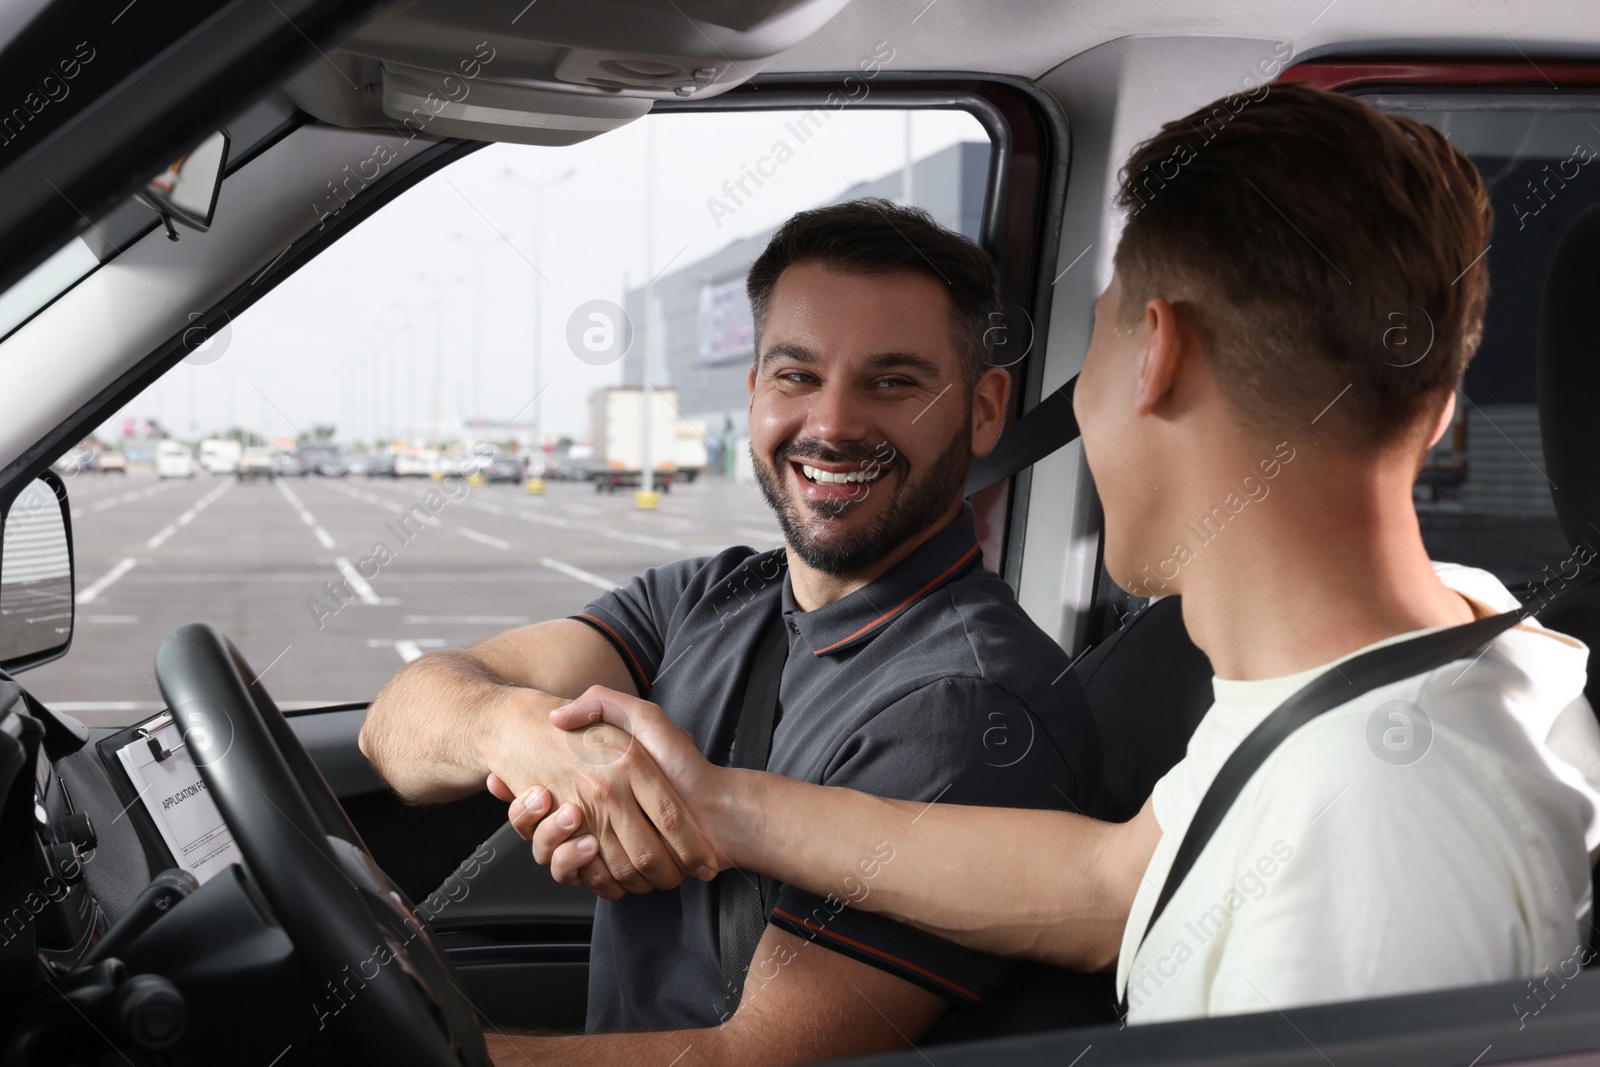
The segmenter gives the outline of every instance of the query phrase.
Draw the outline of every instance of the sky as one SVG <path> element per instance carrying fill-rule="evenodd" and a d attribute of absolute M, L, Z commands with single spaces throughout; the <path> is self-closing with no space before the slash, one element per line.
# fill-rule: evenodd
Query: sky
<path fill-rule="evenodd" d="M 623 301 L 623 289 L 691 263 L 735 240 L 763 232 L 798 210 L 829 201 L 851 186 L 901 169 L 906 158 L 907 112 L 836 110 L 802 142 L 792 112 L 656 115 L 566 149 L 491 144 L 420 183 L 341 239 L 235 320 L 228 333 L 175 368 L 100 429 L 101 440 L 116 440 L 124 418 L 157 419 L 170 435 L 192 441 L 237 425 L 267 437 L 293 437 L 333 424 L 340 440 L 425 439 L 474 415 L 500 422 L 539 419 L 544 438 L 587 439 L 589 392 L 621 380 L 621 360 L 600 365 L 578 358 L 568 340 L 570 320 L 591 300 Z M 987 140 L 977 121 L 963 112 L 917 111 L 911 120 L 911 155 L 922 158 L 960 141 Z M 535 304 L 542 391 L 535 391 Z M 216 211 L 229 211 L 225 184 Z M 746 173 L 766 172 L 759 186 Z"/>

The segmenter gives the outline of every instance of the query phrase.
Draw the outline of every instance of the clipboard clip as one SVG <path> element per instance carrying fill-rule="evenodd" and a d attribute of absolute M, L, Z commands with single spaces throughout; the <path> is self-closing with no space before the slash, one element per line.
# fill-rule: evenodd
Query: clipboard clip
<path fill-rule="evenodd" d="M 158 762 L 163 762 L 170 758 L 177 750 L 187 747 L 187 741 L 181 741 L 170 750 L 161 744 L 156 735 L 159 731 L 172 723 L 172 716 L 168 713 L 137 728 L 137 733 L 145 739 L 153 758 Z"/>
<path fill-rule="evenodd" d="M 180 741 L 170 749 L 165 748 L 153 733 L 146 735 L 147 744 L 154 759 L 158 762 L 163 762 L 170 758 L 176 751 L 187 747 L 187 742 Z"/>

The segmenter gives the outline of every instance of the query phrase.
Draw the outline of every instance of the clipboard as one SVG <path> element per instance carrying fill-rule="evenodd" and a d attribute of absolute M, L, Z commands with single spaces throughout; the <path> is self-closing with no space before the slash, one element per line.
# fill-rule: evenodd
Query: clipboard
<path fill-rule="evenodd" d="M 115 748 L 115 755 L 131 786 L 130 790 L 175 862 L 202 883 L 231 864 L 243 862 L 241 852 L 209 793 L 198 767 L 189 759 L 179 730 L 169 711 L 133 728 L 133 738 Z"/>

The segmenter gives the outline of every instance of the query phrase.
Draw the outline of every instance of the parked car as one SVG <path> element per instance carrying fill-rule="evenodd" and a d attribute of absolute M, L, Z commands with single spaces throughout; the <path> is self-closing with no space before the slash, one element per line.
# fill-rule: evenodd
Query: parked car
<path fill-rule="evenodd" d="M 320 476 L 339 477 L 347 473 L 346 462 L 342 450 L 331 442 L 317 444 L 300 444 L 294 452 L 304 474 L 315 474 Z"/>
<path fill-rule="evenodd" d="M 202 441 L 200 445 L 200 464 L 209 474 L 227 474 L 236 473 L 243 448 L 239 440 L 215 438 Z"/>
<path fill-rule="evenodd" d="M 558 451 L 551 453 L 546 462 L 545 478 L 553 480 L 566 481 L 586 481 L 591 478 L 594 470 L 593 449 L 587 446 L 574 446 L 564 451 Z"/>
<path fill-rule="evenodd" d="M 102 473 L 125 475 L 127 471 L 127 462 L 124 454 L 116 451 L 102 451 L 96 458 L 94 469 Z"/>
<path fill-rule="evenodd" d="M 518 482 L 522 481 L 527 470 L 527 462 L 526 457 L 497 452 L 483 469 L 482 473 L 485 480 L 491 483 Z"/>
<path fill-rule="evenodd" d="M 237 478 L 242 481 L 264 479 L 270 480 L 278 474 L 277 460 L 270 448 L 254 446 L 245 449 L 240 458 L 237 468 Z"/>
<path fill-rule="evenodd" d="M 366 477 L 385 477 L 392 478 L 397 476 L 397 456 L 391 452 L 383 452 L 372 455 L 366 463 L 365 471 Z"/>
<path fill-rule="evenodd" d="M 306 477 L 310 472 L 300 454 L 294 451 L 285 450 L 277 452 L 275 456 L 275 473 L 281 477 Z"/>
<path fill-rule="evenodd" d="M 192 478 L 196 476 L 198 466 L 193 452 L 188 445 L 165 439 L 156 446 L 156 468 L 158 476 L 163 479 L 172 478 Z"/>
<path fill-rule="evenodd" d="M 395 457 L 394 474 L 400 477 L 428 477 L 440 469 L 440 459 L 438 453 L 430 449 L 397 453 Z"/>

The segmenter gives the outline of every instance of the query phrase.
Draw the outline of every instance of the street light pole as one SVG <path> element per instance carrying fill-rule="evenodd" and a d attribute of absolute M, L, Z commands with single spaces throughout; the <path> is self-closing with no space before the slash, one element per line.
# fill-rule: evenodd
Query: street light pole
<path fill-rule="evenodd" d="M 647 281 L 644 296 L 645 343 L 642 354 L 643 444 L 643 467 L 640 478 L 640 488 L 636 496 L 636 508 L 653 510 L 659 503 L 654 488 L 654 472 L 651 373 L 651 360 L 657 340 L 653 285 L 653 217 L 654 125 L 647 122 L 645 151 L 644 256 Z"/>
<path fill-rule="evenodd" d="M 472 250 L 475 256 L 475 309 L 474 332 L 474 365 L 472 399 L 473 417 L 483 417 L 482 377 L 483 371 L 483 318 L 485 277 L 484 272 L 484 252 L 493 245 L 500 243 L 499 239 L 481 243 L 472 242 L 461 231 L 453 234 L 453 239 L 462 243 Z"/>
<path fill-rule="evenodd" d="M 533 289 L 533 360 L 532 443 L 535 448 L 542 448 L 542 288 L 539 283 L 543 281 L 542 266 L 542 192 L 574 177 L 577 168 L 570 168 L 558 175 L 540 182 L 532 182 L 507 167 L 502 173 L 503 178 L 532 192 L 532 264 L 535 274 Z"/>
<path fill-rule="evenodd" d="M 444 358 L 443 301 L 436 295 L 433 301 L 436 322 L 435 339 L 435 379 L 432 400 L 432 435 L 431 446 L 436 452 L 440 447 L 440 398 L 442 391 L 442 373 Z"/>

